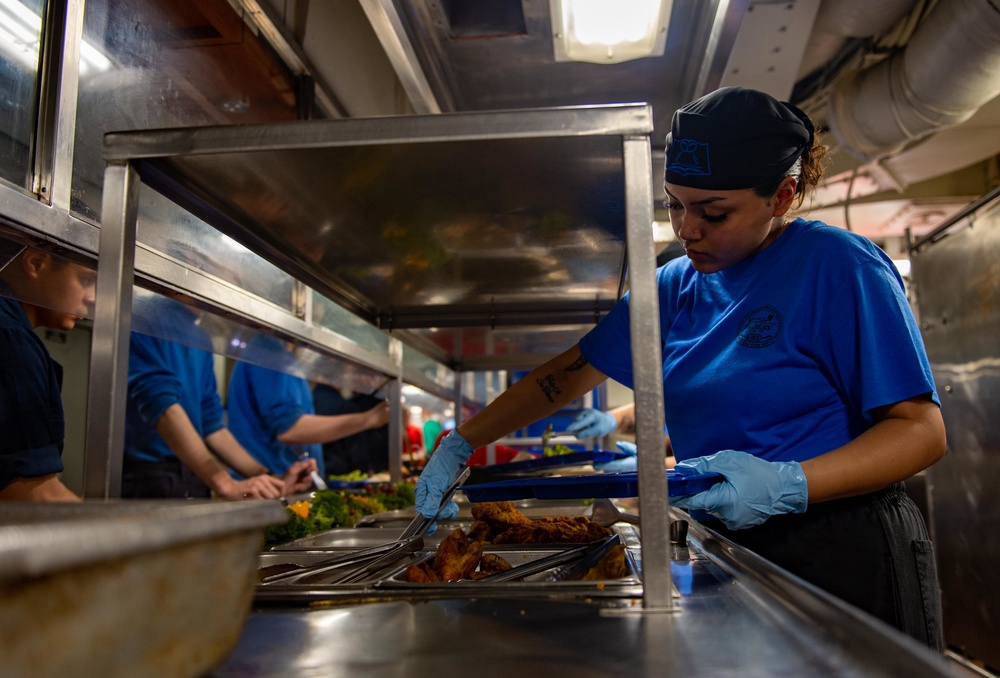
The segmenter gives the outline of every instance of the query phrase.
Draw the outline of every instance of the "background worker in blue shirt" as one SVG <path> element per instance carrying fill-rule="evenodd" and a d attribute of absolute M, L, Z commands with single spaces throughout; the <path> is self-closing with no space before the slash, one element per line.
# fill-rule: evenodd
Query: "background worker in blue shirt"
<path fill-rule="evenodd" d="M 130 498 L 206 498 L 214 495 L 227 499 L 274 498 L 307 490 L 312 484 L 310 473 L 316 469 L 316 460 L 297 461 L 289 465 L 280 478 L 248 453 L 225 426 L 223 407 L 218 392 L 209 337 L 196 323 L 196 313 L 182 304 L 163 300 L 152 317 L 155 335 L 131 332 L 125 454 L 123 466 L 122 496 Z M 159 336 L 173 336 L 186 342 L 167 341 Z M 234 470 L 242 479 L 232 477 L 228 469 Z"/>
<path fill-rule="evenodd" d="M 63 484 L 58 475 L 64 468 L 61 458 L 65 425 L 61 396 L 62 368 L 50 356 L 44 344 L 34 331 L 37 326 L 70 331 L 77 321 L 88 314 L 95 301 L 96 272 L 38 249 L 25 248 L 0 271 L 0 432 L 0 499 L 22 501 L 79 501 L 79 497 Z M 5 242 L 3 249 L 9 254 L 22 248 Z"/>
<path fill-rule="evenodd" d="M 316 415 L 312 392 L 307 381 L 295 375 L 245 362 L 235 364 L 230 379 L 227 404 L 229 429 L 254 458 L 275 473 L 302 458 L 315 459 L 320 477 L 327 478 L 322 444 L 386 425 L 389 415 L 389 403 L 383 400 L 367 411 L 353 414 Z"/>
<path fill-rule="evenodd" d="M 758 91 L 727 86 L 675 111 L 666 144 L 665 188 L 672 229 L 687 254 L 656 269 L 666 424 L 681 473 L 719 472 L 726 479 L 708 490 L 673 502 L 730 539 L 932 647 L 941 647 L 941 610 L 933 551 L 922 516 L 901 482 L 938 461 L 946 450 L 945 430 L 930 365 L 899 274 L 888 256 L 864 237 L 823 223 L 788 216 L 820 182 L 825 147 L 817 140 L 813 124 L 802 111 Z M 448 484 L 475 449 L 554 412 L 611 377 L 630 388 L 633 382 L 628 294 L 578 344 L 533 371 L 442 441 L 416 485 L 417 511 L 432 518 Z"/>

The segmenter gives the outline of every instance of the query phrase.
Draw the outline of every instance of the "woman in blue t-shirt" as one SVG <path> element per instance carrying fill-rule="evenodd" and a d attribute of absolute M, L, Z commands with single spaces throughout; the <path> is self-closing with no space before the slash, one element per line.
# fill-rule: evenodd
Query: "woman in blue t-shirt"
<path fill-rule="evenodd" d="M 666 423 L 680 471 L 723 473 L 726 479 L 709 490 L 674 502 L 729 538 L 934 647 L 941 647 L 940 606 L 932 551 L 923 519 L 900 482 L 938 461 L 945 452 L 945 430 L 929 364 L 898 273 L 886 255 L 863 237 L 822 223 L 787 217 L 820 181 L 824 151 L 806 114 L 759 91 L 725 87 L 677 110 L 666 142 L 665 186 L 672 227 L 687 255 L 657 269 Z M 609 378 L 632 386 L 628 294 L 579 344 L 537 369 L 443 441 L 417 484 L 417 510 L 433 516 L 444 485 L 474 449 L 553 412 Z"/>

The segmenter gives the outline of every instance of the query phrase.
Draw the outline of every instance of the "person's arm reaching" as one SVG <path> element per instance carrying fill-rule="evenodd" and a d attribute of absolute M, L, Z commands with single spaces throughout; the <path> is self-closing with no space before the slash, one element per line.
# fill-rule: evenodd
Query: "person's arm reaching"
<path fill-rule="evenodd" d="M 282 480 L 268 474 L 267 469 L 255 461 L 239 446 L 250 462 L 240 461 L 232 467 L 239 473 L 248 476 L 246 480 L 237 481 L 231 477 L 228 471 L 213 455 L 205 441 L 214 438 L 213 446 L 222 440 L 221 448 L 216 450 L 227 463 L 233 464 L 225 455 L 231 452 L 225 445 L 225 438 L 215 437 L 225 428 L 215 432 L 203 440 L 191 422 L 187 414 L 178 403 L 167 408 L 156 424 L 156 429 L 173 453 L 200 479 L 218 495 L 228 499 L 253 498 L 279 498 L 285 489 Z"/>
<path fill-rule="evenodd" d="M 513 431 L 526 426 L 556 411 L 605 381 L 607 377 L 589 364 L 577 345 L 540 366 L 514 384 L 483 410 L 458 428 L 459 433 L 474 448 L 489 444 Z"/>
<path fill-rule="evenodd" d="M 208 447 L 213 452 L 234 470 L 249 479 L 269 474 L 270 470 L 259 462 L 242 446 L 229 429 L 222 428 L 207 436 L 205 440 Z M 318 468 L 315 459 L 303 459 L 288 466 L 280 480 L 282 484 L 281 496 L 309 490 L 313 483 L 311 473 Z"/>
<path fill-rule="evenodd" d="M 557 410 L 603 382 L 607 377 L 589 364 L 578 347 L 574 347 L 537 368 L 514 384 L 484 409 L 443 439 L 422 472 L 416 487 L 416 510 L 426 517 L 433 517 L 437 512 L 445 490 L 476 448 L 486 445 Z M 455 517 L 458 507 L 452 503 L 440 512 L 439 518 Z M 436 528 L 432 525 L 430 535 Z"/>
<path fill-rule="evenodd" d="M 303 414 L 292 426 L 277 436 L 278 441 L 288 445 L 299 445 L 331 442 L 364 431 L 383 426 L 388 423 L 389 413 L 389 403 L 385 401 L 364 412 L 351 414 L 329 415 Z"/>

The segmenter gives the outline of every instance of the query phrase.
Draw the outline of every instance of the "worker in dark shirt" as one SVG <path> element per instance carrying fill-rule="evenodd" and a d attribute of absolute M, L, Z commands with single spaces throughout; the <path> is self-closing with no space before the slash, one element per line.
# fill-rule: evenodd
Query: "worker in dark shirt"
<path fill-rule="evenodd" d="M 79 497 L 62 483 L 58 474 L 63 471 L 62 455 L 65 425 L 61 397 L 62 367 L 53 360 L 34 328 L 43 327 L 66 331 L 72 329 L 77 321 L 88 314 L 95 300 L 96 274 L 91 270 L 38 249 L 26 248 L 0 271 L 0 432 L 0 499 L 20 501 L 79 501 Z"/>
<path fill-rule="evenodd" d="M 326 472 L 330 475 L 343 475 L 356 471 L 372 474 L 388 471 L 388 425 L 383 425 L 325 443 L 323 449 Z M 356 414 L 369 411 L 373 408 L 381 405 L 385 400 L 372 395 L 362 394 L 343 395 L 337 388 L 320 383 L 313 388 L 313 398 L 316 415 L 331 415 Z"/>

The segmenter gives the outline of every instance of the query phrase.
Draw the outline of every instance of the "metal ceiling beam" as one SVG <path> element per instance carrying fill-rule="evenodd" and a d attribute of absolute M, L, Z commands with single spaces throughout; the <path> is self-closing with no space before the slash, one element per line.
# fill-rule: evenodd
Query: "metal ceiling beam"
<path fill-rule="evenodd" d="M 403 20 L 393 0 L 358 0 L 383 48 L 416 112 L 420 114 L 438 114 L 442 111 L 416 55 L 416 51 L 405 29 Z"/>
<path fill-rule="evenodd" d="M 310 78 L 314 84 L 314 96 L 319 107 L 329 118 L 343 118 L 350 117 L 345 107 L 329 87 L 319 77 L 307 56 L 273 8 L 259 0 L 235 0 L 243 13 L 243 18 L 259 31 L 295 76 Z"/>

